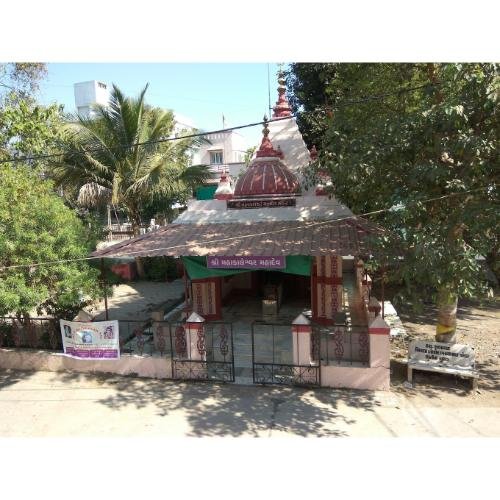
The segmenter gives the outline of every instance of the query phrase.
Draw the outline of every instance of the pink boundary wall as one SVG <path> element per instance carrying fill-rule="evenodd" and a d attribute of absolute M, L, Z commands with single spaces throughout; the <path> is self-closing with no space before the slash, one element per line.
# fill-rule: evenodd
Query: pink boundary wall
<path fill-rule="evenodd" d="M 356 275 L 359 289 L 364 300 L 368 324 L 369 344 L 369 367 L 354 363 L 354 364 L 320 366 L 321 374 L 321 386 L 335 388 L 347 388 L 373 390 L 390 390 L 390 327 L 380 315 L 379 303 L 373 295 L 368 301 L 369 290 L 371 286 L 371 279 L 368 275 L 363 276 L 363 264 L 360 260 L 356 266 Z"/>
<path fill-rule="evenodd" d="M 163 357 L 144 357 L 136 355 L 126 355 L 122 354 L 120 359 L 107 361 L 89 361 L 71 358 L 57 352 L 16 349 L 0 348 L 0 369 L 54 371 L 70 371 L 84 373 L 106 373 L 122 375 L 134 374 L 140 377 L 157 378 L 172 378 L 170 359 Z"/>
<path fill-rule="evenodd" d="M 368 327 L 369 339 L 369 366 L 357 365 L 335 365 L 321 366 L 321 386 L 336 388 L 347 388 L 377 390 L 390 390 L 390 347 L 389 338 L 390 328 L 381 316 L 376 316 Z"/>
<path fill-rule="evenodd" d="M 345 388 L 371 390 L 390 390 L 390 374 L 389 369 L 382 367 L 350 366 L 332 366 L 321 366 L 321 384 L 323 387 L 338 388 Z"/>

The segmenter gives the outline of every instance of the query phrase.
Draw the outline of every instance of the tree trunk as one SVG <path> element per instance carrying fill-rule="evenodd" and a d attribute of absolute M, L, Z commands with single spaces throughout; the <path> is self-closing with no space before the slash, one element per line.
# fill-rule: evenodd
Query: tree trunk
<path fill-rule="evenodd" d="M 437 303 L 438 309 L 438 321 L 436 329 L 436 341 L 454 343 L 456 342 L 456 330 L 458 297 L 455 293 L 451 292 L 447 289 L 443 288 L 438 293 Z"/>
<path fill-rule="evenodd" d="M 137 215 L 131 215 L 130 218 L 132 225 L 133 236 L 135 237 L 140 235 L 140 217 Z M 135 259 L 138 277 L 141 279 L 145 278 L 144 264 L 141 258 L 137 256 Z"/>

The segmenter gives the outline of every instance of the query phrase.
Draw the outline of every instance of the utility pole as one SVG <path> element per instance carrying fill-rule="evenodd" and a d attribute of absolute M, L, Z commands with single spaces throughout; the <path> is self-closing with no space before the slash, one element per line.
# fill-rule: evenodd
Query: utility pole
<path fill-rule="evenodd" d="M 268 105 L 269 115 L 271 118 L 272 114 L 271 102 L 270 91 L 270 72 L 269 63 L 267 63 L 267 68 L 268 86 Z"/>

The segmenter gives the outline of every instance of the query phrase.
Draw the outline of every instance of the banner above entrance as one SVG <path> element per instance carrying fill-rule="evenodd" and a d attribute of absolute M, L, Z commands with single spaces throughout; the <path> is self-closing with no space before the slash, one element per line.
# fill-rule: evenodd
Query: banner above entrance
<path fill-rule="evenodd" d="M 276 270 L 286 268 L 285 256 L 277 256 L 273 257 L 267 256 L 207 256 L 207 268 L 228 269 L 271 269 Z"/>
<path fill-rule="evenodd" d="M 188 275 L 190 279 L 201 279 L 220 276 L 227 276 L 264 269 L 249 265 L 249 267 L 243 268 L 242 267 L 229 269 L 213 268 L 207 267 L 207 257 L 187 257 L 183 256 L 182 259 Z M 305 276 L 310 276 L 313 257 L 309 256 L 284 256 L 285 266 L 282 268 L 267 267 L 266 270 L 275 271 Z M 262 259 L 278 259 L 278 257 L 243 257 L 241 258 Z M 217 258 L 232 259 L 234 257 L 227 256 L 220 256 Z M 208 257 L 210 260 L 212 257 Z"/>

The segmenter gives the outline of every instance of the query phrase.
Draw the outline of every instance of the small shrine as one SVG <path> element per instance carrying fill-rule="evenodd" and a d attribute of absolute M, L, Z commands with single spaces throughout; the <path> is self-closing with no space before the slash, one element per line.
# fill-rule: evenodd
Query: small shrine
<path fill-rule="evenodd" d="M 325 189 L 328 179 L 308 191 L 302 186 L 302 171 L 318 158 L 316 149 L 307 150 L 287 100 L 284 81 L 280 76 L 277 100 L 271 120 L 264 118 L 261 143 L 249 165 L 235 181 L 223 170 L 213 200 L 189 200 L 187 209 L 167 227 L 93 253 L 101 257 L 148 256 L 166 255 L 180 258 L 184 269 L 185 299 L 180 320 L 187 321 L 186 333 L 194 328 L 199 336 L 197 343 L 190 337 L 193 346 L 206 346 L 208 331 L 212 331 L 211 348 L 197 354 L 179 362 L 206 363 L 202 377 L 210 377 L 210 367 L 216 372 L 218 364 L 224 363 L 228 380 L 340 387 L 387 389 L 389 385 L 389 328 L 382 319 L 371 294 L 371 281 L 364 268 L 364 260 L 370 256 L 369 236 L 379 229 L 368 221 L 356 216 Z M 222 335 L 225 355 L 217 346 L 214 340 L 214 328 Z M 228 360 L 227 331 L 233 332 L 230 351 L 234 359 L 231 366 Z M 180 334 L 171 345 L 186 345 L 187 339 Z M 195 327 L 188 327 L 193 314 L 198 318 Z M 252 357 L 250 361 L 245 346 L 252 345 Z M 208 330 L 199 326 L 203 320 Z"/>

